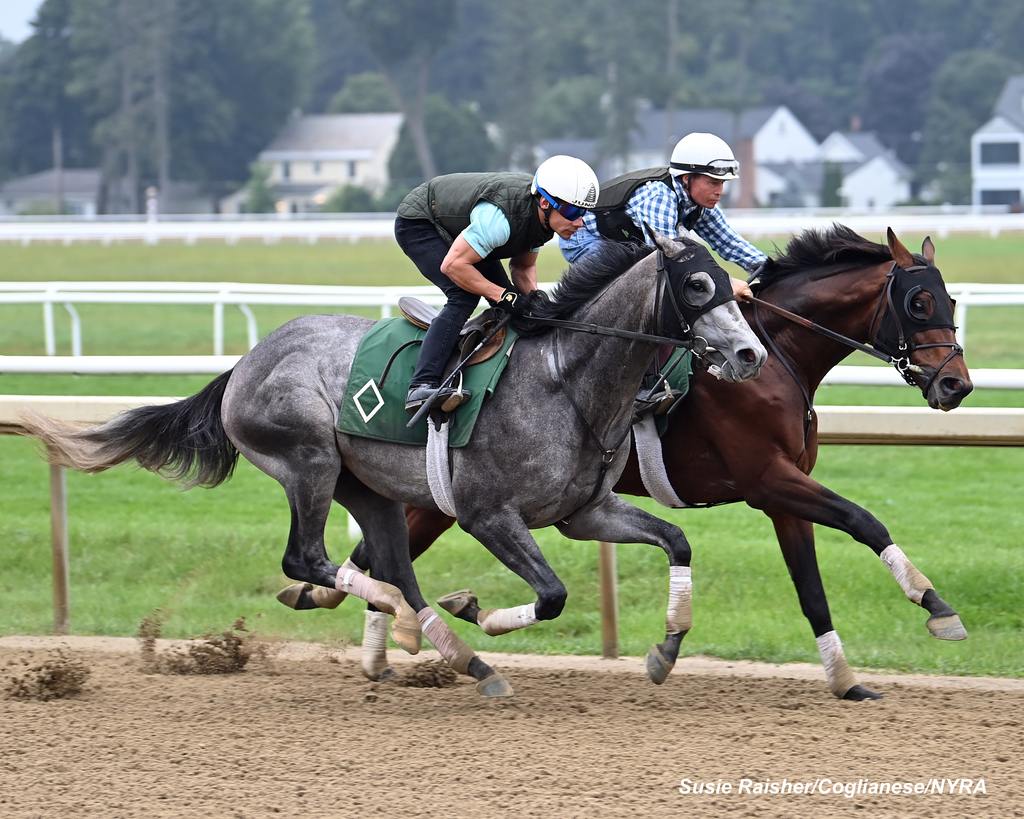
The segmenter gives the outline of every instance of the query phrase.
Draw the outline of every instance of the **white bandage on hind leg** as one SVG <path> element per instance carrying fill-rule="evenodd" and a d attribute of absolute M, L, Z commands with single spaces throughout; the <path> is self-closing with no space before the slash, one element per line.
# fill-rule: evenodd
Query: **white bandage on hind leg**
<path fill-rule="evenodd" d="M 386 640 L 388 625 L 388 615 L 384 612 L 366 610 L 362 648 L 361 662 L 365 675 L 371 679 L 376 680 L 388 666 L 386 651 Z"/>
<path fill-rule="evenodd" d="M 319 608 L 332 609 L 336 608 L 347 596 L 347 592 L 315 585 L 310 594 L 313 600 Z M 339 571 L 348 570 L 354 570 L 365 575 L 365 570 L 361 569 L 348 558 Z"/>
<path fill-rule="evenodd" d="M 423 632 L 448 664 L 459 673 L 468 674 L 468 667 L 471 660 L 476 656 L 472 649 L 457 636 L 434 610 L 428 606 L 417 613 L 417 618 Z"/>
<path fill-rule="evenodd" d="M 838 697 L 842 697 L 852 688 L 856 685 L 856 680 L 846 661 L 841 642 L 836 632 L 833 630 L 819 636 L 816 640 L 830 690 Z"/>
<path fill-rule="evenodd" d="M 691 567 L 670 566 L 669 596 L 666 619 L 666 632 L 672 634 L 689 631 L 692 626 L 692 586 Z"/>
<path fill-rule="evenodd" d="M 478 625 L 489 635 L 493 636 L 502 634 L 529 626 L 538 622 L 535 611 L 535 602 L 516 607 L 484 610 L 479 612 L 477 618 Z"/>
<path fill-rule="evenodd" d="M 894 577 L 907 597 L 913 602 L 919 605 L 926 591 L 933 588 L 931 583 L 911 562 L 900 548 L 894 544 L 890 544 L 879 555 Z"/>
<path fill-rule="evenodd" d="M 404 600 L 399 589 L 393 585 L 364 576 L 357 567 L 351 568 L 343 568 L 338 571 L 336 578 L 336 588 L 340 591 L 356 596 L 391 614 L 396 614 Z"/>

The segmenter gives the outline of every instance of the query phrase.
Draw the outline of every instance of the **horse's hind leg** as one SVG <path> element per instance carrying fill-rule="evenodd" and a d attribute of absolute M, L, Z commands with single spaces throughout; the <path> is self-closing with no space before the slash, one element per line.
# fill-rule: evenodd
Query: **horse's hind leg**
<path fill-rule="evenodd" d="M 343 475 L 337 485 L 335 496 L 353 515 L 364 533 L 361 553 L 364 557 L 362 567 L 370 570 L 376 578 L 392 583 L 402 590 L 412 607 L 423 632 L 447 662 L 457 671 L 476 678 L 478 692 L 489 697 L 511 696 L 512 689 L 505 679 L 476 655 L 471 648 L 458 637 L 422 597 L 410 560 L 406 520 L 402 505 L 376 493 L 351 476 Z M 386 663 L 383 641 L 379 639 L 374 647 Z M 368 621 L 372 622 L 376 613 L 370 606 Z M 375 662 L 370 670 L 377 670 Z"/>
<path fill-rule="evenodd" d="M 812 523 L 783 513 L 771 516 L 783 555 L 798 596 L 802 611 L 812 627 L 826 675 L 829 688 L 836 697 L 852 700 L 878 699 L 880 695 L 858 684 L 846 660 L 840 640 L 832 624 L 828 604 L 817 564 Z"/>
<path fill-rule="evenodd" d="M 557 526 L 566 536 L 581 540 L 595 540 L 617 543 L 646 543 L 660 547 L 668 554 L 670 566 L 669 595 L 666 618 L 666 635 L 664 641 L 651 647 L 645 660 L 649 678 L 656 684 L 662 684 L 676 663 L 681 643 L 692 624 L 691 548 L 681 529 L 629 504 L 614 494 L 610 494 L 597 505 L 575 513 L 569 521 Z"/>

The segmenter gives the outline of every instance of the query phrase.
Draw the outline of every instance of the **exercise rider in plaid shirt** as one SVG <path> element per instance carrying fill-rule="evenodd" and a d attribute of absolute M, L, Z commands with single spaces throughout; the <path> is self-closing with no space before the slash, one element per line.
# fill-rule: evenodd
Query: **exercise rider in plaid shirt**
<path fill-rule="evenodd" d="M 734 231 L 717 205 L 722 194 L 725 181 L 738 179 L 739 165 L 727 143 L 711 133 L 690 133 L 678 141 L 672 152 L 669 165 L 627 173 L 602 183 L 597 207 L 583 217 L 583 228 L 570 237 L 558 239 L 563 254 L 570 263 L 599 247 L 602 240 L 651 242 L 643 228 L 644 222 L 660 233 L 672 236 L 691 230 L 722 257 L 753 273 L 767 260 L 767 256 Z M 745 300 L 752 296 L 746 282 L 732 278 L 733 290 L 738 299 Z"/>

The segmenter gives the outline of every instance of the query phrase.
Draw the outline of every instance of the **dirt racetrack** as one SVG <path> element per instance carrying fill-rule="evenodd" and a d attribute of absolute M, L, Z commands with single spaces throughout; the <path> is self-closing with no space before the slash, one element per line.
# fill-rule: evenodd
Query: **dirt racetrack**
<path fill-rule="evenodd" d="M 133 640 L 1 638 L 0 661 L 4 679 L 20 659 L 48 657 L 60 643 L 92 670 L 85 690 L 79 697 L 42 702 L 0 699 L 0 817 L 269 816 L 335 817 L 674 816 L 1024 816 L 1024 681 L 860 677 L 886 694 L 879 702 L 845 703 L 827 694 L 819 668 L 712 663 L 685 657 L 663 687 L 654 686 L 638 673 L 640 663 L 557 657 L 514 659 L 487 654 L 512 682 L 517 694 L 511 700 L 484 701 L 469 683 L 438 689 L 367 683 L 352 653 L 315 648 L 282 651 L 273 662 L 233 676 L 145 675 Z M 955 794 L 906 795 L 871 792 L 893 786 L 955 789 Z M 732 793 L 679 793 L 682 780 L 731 789 Z M 756 793 L 774 788 L 814 787 L 818 793 Z"/>

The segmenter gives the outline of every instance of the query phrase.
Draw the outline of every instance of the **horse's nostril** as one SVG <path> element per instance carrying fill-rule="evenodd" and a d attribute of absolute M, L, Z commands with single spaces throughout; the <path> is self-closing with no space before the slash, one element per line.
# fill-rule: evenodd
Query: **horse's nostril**
<path fill-rule="evenodd" d="M 940 383 L 941 387 L 944 392 L 949 395 L 968 395 L 973 389 L 973 385 L 967 384 L 959 378 L 949 376 L 941 378 Z"/>
<path fill-rule="evenodd" d="M 756 363 L 757 359 L 757 355 L 753 349 L 745 348 L 739 352 L 739 358 L 746 364 L 750 365 Z"/>

